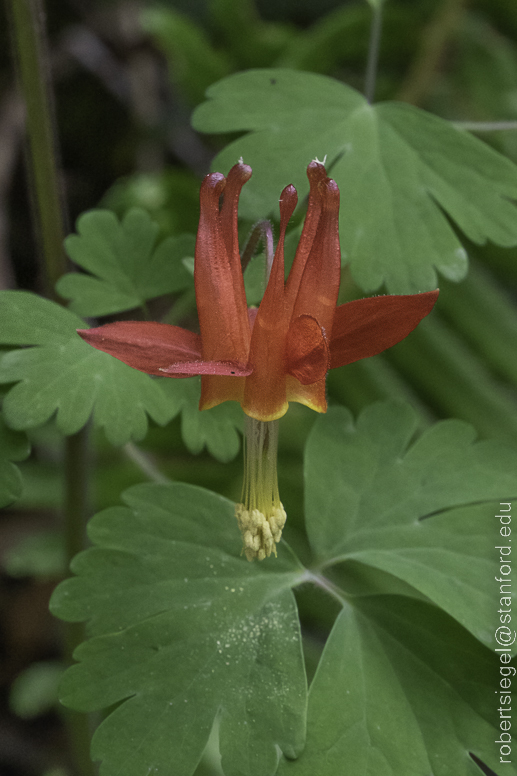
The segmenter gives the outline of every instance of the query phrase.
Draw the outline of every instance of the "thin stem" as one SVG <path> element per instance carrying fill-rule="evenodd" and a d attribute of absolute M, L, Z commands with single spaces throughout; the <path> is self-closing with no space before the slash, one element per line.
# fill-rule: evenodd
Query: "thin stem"
<path fill-rule="evenodd" d="M 444 0 L 435 17 L 427 27 L 424 32 L 420 49 L 398 94 L 396 99 L 416 105 L 420 104 L 428 93 L 436 76 L 446 48 L 458 27 L 467 4 L 468 0 Z"/>
<path fill-rule="evenodd" d="M 149 456 L 132 443 L 127 443 L 123 448 L 126 455 L 140 470 L 148 479 L 156 483 L 163 484 L 170 484 L 171 480 L 159 470 Z"/>
<path fill-rule="evenodd" d="M 365 97 L 370 104 L 374 101 L 377 75 L 380 44 L 382 28 L 382 3 L 380 3 L 373 11 L 370 33 L 368 56 L 365 78 Z"/>
<path fill-rule="evenodd" d="M 27 164 L 31 189 L 35 230 L 39 239 L 43 259 L 44 283 L 49 296 L 55 298 L 55 283 L 66 270 L 66 262 L 63 247 L 67 218 L 60 190 L 53 116 L 50 71 L 43 20 L 44 16 L 40 0 L 6 0 L 16 62 L 19 86 L 25 102 L 28 143 Z M 85 546 L 85 523 L 89 507 L 88 492 L 88 465 L 89 457 L 88 430 L 86 428 L 64 440 L 65 499 L 63 507 L 65 540 L 68 562 Z M 66 716 L 69 737 L 76 772 L 82 776 L 92 776 L 97 772 L 88 755 L 90 736 L 89 717 L 69 712 Z M 83 625 L 73 624 L 66 627 L 64 649 L 67 660 L 71 661 L 75 646 L 85 638 Z"/>
<path fill-rule="evenodd" d="M 474 132 L 489 132 L 500 131 L 517 130 L 517 121 L 508 120 L 508 121 L 479 122 L 473 121 L 460 121 L 452 122 L 455 127 L 461 129 Z"/>
<path fill-rule="evenodd" d="M 241 259 L 241 264 L 243 273 L 254 254 L 260 239 L 263 242 L 266 255 L 266 283 L 269 276 L 274 256 L 274 251 L 272 227 L 271 223 L 267 220 L 263 220 L 256 223 L 253 228 L 246 244 L 242 252 Z"/>
<path fill-rule="evenodd" d="M 88 514 L 89 498 L 89 475 L 90 453 L 88 426 L 77 433 L 66 438 L 64 467 L 65 483 L 64 524 L 66 553 L 68 562 L 85 547 L 86 541 L 85 527 Z M 70 746 L 73 756 L 75 770 L 78 776 L 95 776 L 97 770 L 91 761 L 89 752 L 92 732 L 91 717 L 68 709 L 64 715 Z M 64 651 L 67 664 L 73 664 L 73 651 L 85 638 L 85 630 L 84 623 L 67 623 L 64 627 Z"/>
<path fill-rule="evenodd" d="M 266 258 L 265 279 L 265 287 L 267 286 L 273 265 L 274 257 L 274 245 L 272 227 L 270 223 L 266 221 L 264 224 L 264 228 L 262 236 L 264 244 Z"/>
<path fill-rule="evenodd" d="M 325 591 L 342 605 L 344 606 L 348 605 L 348 602 L 340 589 L 325 577 L 318 573 L 315 573 L 309 570 L 305 570 L 300 580 L 300 584 L 307 582 L 311 582 Z"/>
<path fill-rule="evenodd" d="M 43 24 L 43 11 L 39 0 L 7 0 L 8 16 L 10 20 L 20 89 L 25 100 L 28 143 L 28 167 L 32 192 L 32 202 L 35 212 L 35 225 L 39 238 L 45 266 L 45 280 L 47 295 L 55 298 L 54 286 L 58 279 L 66 270 L 66 262 L 63 246 L 66 219 L 59 182 L 55 139 L 49 61 Z"/>
<path fill-rule="evenodd" d="M 48 60 L 42 9 L 39 0 L 7 0 L 20 87 L 26 106 L 29 149 L 27 160 L 34 204 L 35 228 L 42 242 L 43 263 L 47 288 L 52 295 L 55 282 L 66 268 L 62 247 L 67 219 L 58 184 L 59 179 L 54 129 Z M 69 562 L 84 546 L 84 526 L 88 508 L 87 483 L 88 433 L 86 429 L 66 439 L 65 460 L 66 487 L 64 508 L 65 516 L 65 538 Z"/>
<path fill-rule="evenodd" d="M 86 534 L 85 529 L 86 521 L 89 511 L 89 484 L 90 452 L 88 426 L 80 431 L 66 438 L 66 454 L 64 464 L 64 473 L 66 482 L 64 507 L 65 517 L 65 544 L 69 563 L 77 553 L 83 550 L 86 544 Z"/>
<path fill-rule="evenodd" d="M 58 184 L 59 179 L 54 131 L 48 61 L 46 50 L 45 32 L 42 24 L 43 14 L 39 0 L 8 0 L 9 15 L 12 25 L 12 34 L 17 61 L 20 86 L 26 106 L 29 149 L 27 160 L 34 204 L 35 228 L 42 242 L 43 263 L 46 285 L 52 295 L 55 280 L 66 270 L 64 255 L 62 247 L 67 219 Z M 87 483 L 88 433 L 86 428 L 66 439 L 65 460 L 66 489 L 64 509 L 65 515 L 65 537 L 69 562 L 84 546 L 84 526 L 88 508 Z"/>

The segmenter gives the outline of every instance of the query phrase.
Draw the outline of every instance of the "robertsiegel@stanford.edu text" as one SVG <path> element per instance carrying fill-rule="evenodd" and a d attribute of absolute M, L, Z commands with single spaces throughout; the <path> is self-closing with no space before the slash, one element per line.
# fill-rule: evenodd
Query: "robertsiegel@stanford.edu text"
<path fill-rule="evenodd" d="M 499 552 L 499 575 L 494 578 L 499 584 L 499 624 L 495 632 L 495 638 L 498 646 L 495 651 L 499 654 L 499 687 L 495 692 L 499 694 L 498 704 L 500 736 L 495 743 L 499 745 L 500 763 L 511 763 L 511 753 L 512 701 L 511 690 L 512 680 L 516 672 L 516 668 L 510 664 L 512 658 L 511 649 L 516 639 L 516 631 L 511 628 L 512 614 L 511 540 L 511 502 L 501 502 L 499 506 L 499 513 L 496 517 L 500 522 L 500 535 L 506 540 L 505 544 L 495 547 Z"/>

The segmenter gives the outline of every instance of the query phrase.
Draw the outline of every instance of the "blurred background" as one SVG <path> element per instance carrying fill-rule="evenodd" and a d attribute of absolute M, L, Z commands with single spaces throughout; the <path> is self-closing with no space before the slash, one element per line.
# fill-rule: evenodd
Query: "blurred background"
<path fill-rule="evenodd" d="M 130 0 L 41 0 L 48 41 L 48 66 L 55 99 L 55 124 L 70 231 L 79 213 L 94 207 L 108 208 L 120 216 L 135 205 L 144 208 L 159 225 L 163 237 L 197 231 L 199 181 L 229 137 L 198 135 L 190 126 L 190 115 L 210 84 L 233 72 L 258 67 L 282 66 L 330 75 L 363 91 L 372 13 L 365 0 L 177 0 L 152 4 Z M 0 776 L 82 776 L 96 772 L 72 754 L 64 713 L 55 698 L 62 662 L 62 627 L 47 613 L 50 591 L 67 572 L 61 525 L 64 462 L 62 439 L 51 422 L 29 435 L 31 454 L 19 465 L 24 486 L 20 500 L 0 512 Z M 443 281 L 437 311 L 410 338 L 383 355 L 329 373 L 329 401 L 347 405 L 355 413 L 374 400 L 392 396 L 407 398 L 419 412 L 421 427 L 439 418 L 456 417 L 471 423 L 482 437 L 500 437 L 515 445 L 517 426 L 517 250 L 465 244 L 472 264 L 467 279 L 458 285 Z M 387 0 L 384 8 L 376 100 L 404 100 L 455 122 L 517 122 L 517 4 L 512 0 Z M 25 169 L 24 104 L 17 90 L 6 6 L 0 6 L 0 288 L 42 291 L 39 253 L 31 220 L 32 203 Z M 216 458 L 205 451 L 195 454 L 184 444 L 178 417 L 164 429 L 153 426 L 142 445 L 113 450 L 101 433 L 92 435 L 90 512 L 118 503 L 121 489 L 147 479 L 145 454 L 170 478 L 199 484 L 238 499 L 242 465 L 234 450 Z M 297 404 L 282 421 L 280 447 L 280 488 L 291 517 L 285 535 L 303 559 L 306 548 L 303 530 L 302 449 L 315 415 Z M 301 591 L 298 600 L 307 620 L 306 653 L 309 674 L 313 669 L 335 612 L 319 592 Z M 517 163 L 517 128 L 478 133 L 483 140 Z M 212 743 L 197 774 L 218 774 L 217 756 Z M 24 439 L 12 439 L 13 460 L 22 459 L 28 451 Z M 347 298 L 363 295 L 347 278 Z M 192 298 L 182 313 L 192 315 Z"/>

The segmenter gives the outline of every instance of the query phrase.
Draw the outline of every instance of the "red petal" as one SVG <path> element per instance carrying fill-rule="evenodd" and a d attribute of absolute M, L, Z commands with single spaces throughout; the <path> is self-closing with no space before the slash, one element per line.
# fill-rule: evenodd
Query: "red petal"
<path fill-rule="evenodd" d="M 329 367 L 329 351 L 324 334 L 319 324 L 312 316 L 302 315 L 295 319 L 291 324 L 288 331 L 286 352 L 287 356 L 287 371 L 304 385 L 312 384 L 324 379 Z"/>
<path fill-rule="evenodd" d="M 326 178 L 317 182 L 321 195 L 321 213 L 309 256 L 306 262 L 292 313 L 294 317 L 305 314 L 313 316 L 328 336 L 332 330 L 333 318 L 335 313 L 340 281 L 341 259 L 339 240 L 339 189 L 333 180 Z"/>
<path fill-rule="evenodd" d="M 90 345 L 117 358 L 132 367 L 148 374 L 164 376 L 163 370 L 177 364 L 186 364 L 199 361 L 202 357 L 201 339 L 198 335 L 184 329 L 171 325 L 153 322 L 139 322 L 130 321 L 113 323 L 93 329 L 78 330 L 78 334 Z"/>
<path fill-rule="evenodd" d="M 435 291 L 411 295 L 395 295 L 374 297 L 353 301 L 340 306 L 336 309 L 330 345 L 330 367 L 335 368 L 378 354 L 405 338 L 432 309 L 439 295 L 439 289 Z"/>
<path fill-rule="evenodd" d="M 236 242 L 237 202 L 241 187 L 251 174 L 251 170 L 244 165 L 233 168 L 229 177 L 229 202 L 223 221 L 219 209 L 219 199 L 226 185 L 226 179 L 217 172 L 206 176 L 200 189 L 200 215 L 195 254 L 195 281 L 196 297 L 203 348 L 203 359 L 211 361 L 228 361 L 242 363 L 247 361 L 250 335 L 244 286 Z M 231 246 L 230 254 L 226 246 Z"/>
<path fill-rule="evenodd" d="M 286 297 L 287 309 L 292 311 L 299 288 L 306 262 L 310 253 L 320 218 L 322 201 L 320 183 L 326 179 L 326 171 L 324 165 L 314 160 L 307 166 L 307 175 L 309 179 L 310 189 L 307 211 L 302 232 L 286 285 Z"/>
<path fill-rule="evenodd" d="M 296 205 L 297 195 L 293 186 L 288 186 L 283 190 L 280 200 L 280 233 L 272 268 L 267 287 L 254 321 L 251 339 L 249 361 L 253 368 L 253 373 L 245 381 L 243 409 L 250 416 L 260 420 L 272 420 L 282 416 L 287 411 L 285 350 L 288 325 L 284 302 L 284 242 L 287 225 Z"/>
<path fill-rule="evenodd" d="M 252 168 L 240 162 L 231 168 L 226 179 L 226 184 L 224 189 L 223 204 L 220 214 L 220 221 L 222 233 L 231 266 L 234 284 L 242 283 L 242 274 L 238 235 L 238 200 L 243 186 L 250 178 L 252 174 Z"/>

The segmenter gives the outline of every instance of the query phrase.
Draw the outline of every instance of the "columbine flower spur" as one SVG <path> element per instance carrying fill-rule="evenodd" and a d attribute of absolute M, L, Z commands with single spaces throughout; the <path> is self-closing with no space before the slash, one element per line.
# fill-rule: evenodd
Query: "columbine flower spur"
<path fill-rule="evenodd" d="M 290 401 L 299 402 L 319 412 L 326 412 L 325 380 L 327 371 L 379 353 L 405 338 L 432 309 L 438 297 L 438 290 L 420 294 L 371 297 L 336 306 L 339 288 L 341 259 L 338 230 L 339 188 L 327 175 L 323 164 L 313 160 L 306 169 L 310 184 L 307 214 L 291 271 L 284 283 L 284 241 L 287 226 L 298 201 L 294 186 L 287 186 L 280 196 L 280 234 L 265 292 L 259 308 L 247 308 L 238 241 L 238 201 L 242 187 L 252 175 L 251 168 L 239 161 L 225 178 L 220 172 L 206 175 L 200 190 L 200 215 L 195 254 L 195 285 L 200 334 L 167 324 L 152 322 L 118 322 L 78 332 L 89 344 L 148 374 L 176 378 L 202 375 L 202 389 L 199 409 L 206 410 L 228 400 L 239 401 L 246 415 L 245 467 L 242 503 L 236 506 L 236 515 L 243 539 L 243 551 L 248 560 L 262 559 L 276 552 L 286 517 L 278 492 L 276 464 L 279 418 L 286 413 Z"/>

